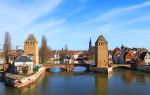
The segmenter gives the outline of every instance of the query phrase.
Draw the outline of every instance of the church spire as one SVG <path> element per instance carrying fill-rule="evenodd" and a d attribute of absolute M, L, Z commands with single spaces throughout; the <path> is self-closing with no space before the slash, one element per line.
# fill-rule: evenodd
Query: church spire
<path fill-rule="evenodd" d="M 89 46 L 89 50 L 91 50 L 92 46 L 92 41 L 90 36 Z"/>

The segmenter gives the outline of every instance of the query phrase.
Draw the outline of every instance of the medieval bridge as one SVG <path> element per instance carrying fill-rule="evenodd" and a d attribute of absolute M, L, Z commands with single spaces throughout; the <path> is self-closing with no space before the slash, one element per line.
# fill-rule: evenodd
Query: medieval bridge
<path fill-rule="evenodd" d="M 45 69 L 53 68 L 57 67 L 65 69 L 65 70 L 70 71 L 75 67 L 85 67 L 88 71 L 89 69 L 90 64 L 44 64 L 42 65 L 46 68 Z"/>

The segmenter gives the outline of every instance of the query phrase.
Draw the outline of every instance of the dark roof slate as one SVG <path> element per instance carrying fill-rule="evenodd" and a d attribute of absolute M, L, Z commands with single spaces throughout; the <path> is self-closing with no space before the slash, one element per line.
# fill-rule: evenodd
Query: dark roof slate
<path fill-rule="evenodd" d="M 100 35 L 97 40 L 96 42 L 100 41 L 101 42 L 107 42 L 103 35 Z"/>
<path fill-rule="evenodd" d="M 30 42 L 30 41 L 34 42 L 38 42 L 37 41 L 34 35 L 33 34 L 29 34 L 29 35 L 26 40 L 25 42 Z"/>
<path fill-rule="evenodd" d="M 16 58 L 15 61 L 16 62 L 32 62 L 32 61 L 29 57 L 25 56 L 20 56 Z"/>

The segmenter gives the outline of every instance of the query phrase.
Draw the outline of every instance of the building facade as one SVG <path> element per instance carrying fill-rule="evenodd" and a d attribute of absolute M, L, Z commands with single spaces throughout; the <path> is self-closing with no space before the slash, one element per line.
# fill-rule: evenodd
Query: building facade
<path fill-rule="evenodd" d="M 97 67 L 102 68 L 108 67 L 108 62 L 109 64 L 108 59 L 108 43 L 104 37 L 103 35 L 100 35 L 95 44 L 96 51 L 95 52 L 95 62 Z"/>
<path fill-rule="evenodd" d="M 23 74 L 29 74 L 33 73 L 33 62 L 29 57 L 25 56 L 18 56 L 14 61 L 14 73 Z"/>
<path fill-rule="evenodd" d="M 24 44 L 24 54 L 29 56 L 31 60 L 32 58 L 34 64 L 35 65 L 39 64 L 39 60 L 38 47 L 38 43 L 34 35 L 33 34 L 29 34 L 29 35 L 25 41 Z"/>
<path fill-rule="evenodd" d="M 150 56 L 149 52 L 147 52 L 145 57 L 144 58 L 145 65 L 150 65 Z"/>

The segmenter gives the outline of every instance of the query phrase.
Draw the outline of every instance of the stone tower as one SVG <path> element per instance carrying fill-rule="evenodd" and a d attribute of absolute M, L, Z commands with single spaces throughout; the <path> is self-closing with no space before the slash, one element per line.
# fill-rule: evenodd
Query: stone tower
<path fill-rule="evenodd" d="M 24 54 L 28 55 L 33 61 L 34 65 L 37 65 L 39 63 L 39 59 L 38 48 L 38 43 L 36 39 L 33 34 L 29 34 L 29 35 L 25 41 L 24 44 Z"/>
<path fill-rule="evenodd" d="M 108 67 L 108 43 L 105 39 L 103 35 L 100 35 L 95 44 L 95 49 L 96 47 L 95 52 L 95 60 L 96 66 L 100 68 L 104 68 Z"/>

